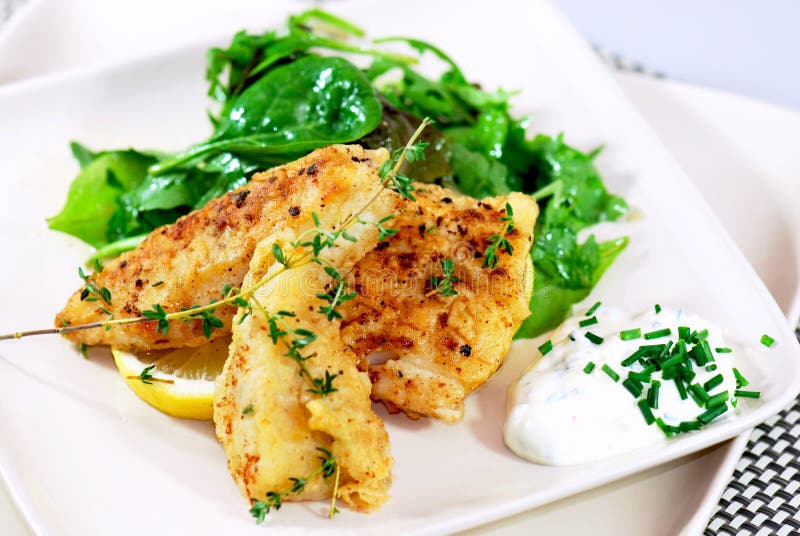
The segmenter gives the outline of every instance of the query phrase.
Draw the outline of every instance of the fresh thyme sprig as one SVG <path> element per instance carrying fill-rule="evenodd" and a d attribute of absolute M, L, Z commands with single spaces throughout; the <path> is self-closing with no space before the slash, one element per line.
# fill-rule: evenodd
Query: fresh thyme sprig
<path fill-rule="evenodd" d="M 357 211 L 343 221 L 336 231 L 322 229 L 318 218 L 314 215 L 315 227 L 303 233 L 291 244 L 292 250 L 287 256 L 280 247 L 272 249 L 280 265 L 248 289 L 230 289 L 223 293 L 226 297 L 218 301 L 213 300 L 208 304 L 170 313 L 160 304 L 153 304 L 151 309 L 143 311 L 139 317 L 115 318 L 84 324 L 18 332 L 0 335 L 0 340 L 17 339 L 30 336 L 52 334 L 66 334 L 84 330 L 150 322 L 156 322 L 156 333 L 167 334 L 171 321 L 187 319 L 198 319 L 204 322 L 204 334 L 211 334 L 220 323 L 214 313 L 218 308 L 228 305 L 245 309 L 240 322 L 251 312 L 250 300 L 258 290 L 285 271 L 302 266 L 310 262 L 320 262 L 319 254 L 325 249 L 333 247 L 338 239 L 355 240 L 347 231 L 355 224 L 364 221 L 361 217 L 370 205 L 388 188 L 409 199 L 413 199 L 411 179 L 399 173 L 404 161 L 414 161 L 422 158 L 427 144 L 415 142 L 431 121 L 426 118 L 412 136 L 405 147 L 394 152 L 391 159 L 382 165 L 379 172 L 382 188 Z M 98 288 L 91 280 L 91 276 L 80 270 L 79 275 L 89 285 L 87 298 L 101 299 L 110 304 L 111 294 L 107 287 Z M 381 225 L 388 219 L 384 218 L 375 224 Z"/>
<path fill-rule="evenodd" d="M 441 266 L 443 275 L 440 277 L 433 275 L 430 276 L 430 282 L 431 290 L 424 296 L 429 297 L 437 293 L 447 297 L 453 296 L 458 294 L 457 290 L 453 288 L 453 284 L 458 282 L 460 280 L 454 274 L 454 260 L 447 258 L 441 261 Z"/>
<path fill-rule="evenodd" d="M 104 287 L 97 287 L 92 280 L 92 276 L 102 270 L 102 266 L 99 261 L 95 261 L 95 272 L 91 274 L 86 274 L 80 266 L 78 270 L 79 277 L 83 280 L 85 285 L 80 295 L 81 301 L 92 302 L 96 302 L 100 300 L 110 305 L 112 297 L 108 288 Z"/>
<path fill-rule="evenodd" d="M 155 368 L 155 365 L 151 365 L 146 367 L 145 367 L 139 375 L 130 375 L 126 376 L 126 379 L 139 379 L 142 383 L 150 385 L 155 382 L 170 384 L 174 384 L 174 380 L 170 379 L 156 378 L 152 375 L 151 371 Z"/>
<path fill-rule="evenodd" d="M 290 495 L 296 495 L 302 493 L 309 482 L 320 476 L 326 479 L 335 476 L 333 495 L 328 517 L 333 518 L 338 511 L 336 507 L 336 495 L 338 488 L 340 472 L 338 464 L 333 455 L 327 448 L 316 447 L 323 455 L 318 457 L 321 461 L 320 467 L 304 477 L 289 477 L 291 484 L 283 490 L 266 492 L 266 500 L 251 500 L 252 504 L 250 513 L 259 525 L 272 510 L 279 510 L 282 506 L 285 498 Z"/>
<path fill-rule="evenodd" d="M 274 344 L 282 343 L 286 348 L 285 356 L 290 358 L 298 364 L 300 375 L 306 377 L 313 386 L 307 391 L 320 396 L 325 396 L 338 390 L 333 387 L 333 381 L 338 375 L 325 370 L 325 375 L 322 379 L 314 377 L 307 367 L 306 362 L 317 354 L 313 353 L 304 355 L 302 350 L 317 339 L 317 335 L 312 331 L 302 328 L 289 328 L 286 317 L 295 317 L 294 313 L 286 311 L 280 311 L 274 315 L 265 311 L 269 328 L 269 336 Z"/>
<path fill-rule="evenodd" d="M 374 221 L 368 221 L 359 219 L 358 222 L 362 224 L 374 226 L 379 232 L 378 240 L 379 242 L 387 239 L 393 236 L 399 232 L 399 229 L 389 228 L 385 227 L 383 224 L 395 218 L 395 214 L 391 214 L 382 218 L 376 222 Z"/>
<path fill-rule="evenodd" d="M 335 308 L 340 304 L 353 299 L 357 296 L 357 292 L 347 292 L 349 285 L 340 272 L 334 266 L 325 266 L 324 271 L 331 277 L 332 281 L 331 287 L 329 291 L 325 293 L 320 293 L 315 296 L 328 304 L 319 307 L 317 311 L 326 316 L 329 321 L 343 318 L 342 314 Z"/>
<path fill-rule="evenodd" d="M 506 202 L 505 209 L 505 215 L 500 217 L 499 220 L 505 222 L 503 229 L 500 234 L 494 234 L 489 239 L 489 244 L 484 253 L 483 267 L 488 268 L 495 268 L 499 262 L 498 254 L 504 251 L 510 256 L 513 255 L 513 247 L 507 237 L 514 229 L 513 218 L 513 210 L 510 204 Z"/>

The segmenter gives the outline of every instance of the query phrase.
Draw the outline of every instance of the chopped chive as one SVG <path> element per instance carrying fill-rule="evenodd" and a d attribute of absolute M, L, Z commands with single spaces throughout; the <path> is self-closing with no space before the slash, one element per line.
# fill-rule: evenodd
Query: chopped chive
<path fill-rule="evenodd" d="M 696 374 L 689 366 L 684 365 L 677 368 L 676 366 L 678 374 L 681 378 L 689 383 L 695 379 Z"/>
<path fill-rule="evenodd" d="M 662 369 L 662 379 L 667 380 L 672 380 L 676 378 L 680 378 L 679 369 L 676 365 L 667 369 Z"/>
<path fill-rule="evenodd" d="M 728 406 L 726 404 L 722 404 L 714 407 L 708 410 L 697 417 L 698 421 L 704 424 L 708 424 L 718 417 L 723 414 L 728 410 Z"/>
<path fill-rule="evenodd" d="M 684 421 L 679 424 L 679 428 L 681 432 L 686 432 L 700 430 L 702 427 L 702 423 L 698 421 Z"/>
<path fill-rule="evenodd" d="M 584 336 L 594 344 L 598 345 L 603 343 L 604 339 L 601 337 L 589 331 L 587 331 Z"/>
<path fill-rule="evenodd" d="M 656 366 L 652 364 L 651 364 L 641 369 L 643 370 L 638 373 L 644 375 L 649 375 L 653 373 L 657 370 Z"/>
<path fill-rule="evenodd" d="M 647 395 L 647 402 L 650 407 L 654 409 L 658 409 L 658 402 L 660 386 L 660 382 L 656 380 L 653 380 L 650 385 Z"/>
<path fill-rule="evenodd" d="M 700 332 L 696 331 L 691 335 L 692 342 L 697 343 L 702 340 L 705 340 L 708 336 L 709 333 L 707 329 L 703 329 L 699 331 Z"/>
<path fill-rule="evenodd" d="M 641 346 L 639 349 L 621 362 L 621 365 L 626 367 L 630 366 L 636 362 L 645 355 L 645 350 L 644 352 Z"/>
<path fill-rule="evenodd" d="M 709 380 L 703 385 L 704 389 L 708 392 L 723 383 L 724 378 L 723 378 L 722 374 L 718 374 Z"/>
<path fill-rule="evenodd" d="M 704 350 L 703 344 L 698 342 L 689 352 L 689 356 L 692 357 L 698 366 L 704 366 L 711 361 L 708 354 Z"/>
<path fill-rule="evenodd" d="M 671 358 L 660 364 L 662 369 L 667 369 L 683 362 L 685 358 L 684 356 L 679 354 Z"/>
<path fill-rule="evenodd" d="M 693 357 L 698 366 L 703 366 L 710 362 L 714 362 L 714 359 L 707 341 L 704 340 L 697 343 L 688 354 Z"/>
<path fill-rule="evenodd" d="M 674 431 L 672 426 L 666 424 L 661 417 L 656 418 L 655 422 L 659 428 L 660 428 L 667 438 L 674 436 Z"/>
<path fill-rule="evenodd" d="M 734 392 L 734 396 L 738 397 L 747 398 L 760 398 L 760 392 L 756 391 L 735 390 Z"/>
<path fill-rule="evenodd" d="M 642 399 L 637 404 L 647 424 L 647 425 L 651 425 L 656 420 L 646 400 Z"/>
<path fill-rule="evenodd" d="M 662 309 L 660 305 L 661 304 L 655 304 L 654 309 L 656 314 L 658 314 L 660 313 Z"/>
<path fill-rule="evenodd" d="M 727 390 L 712 396 L 707 400 L 705 404 L 707 408 L 712 408 L 720 404 L 724 404 L 729 398 L 729 394 Z"/>
<path fill-rule="evenodd" d="M 599 301 L 598 301 L 586 312 L 586 316 L 590 316 L 594 314 L 597 309 L 601 306 L 601 302 Z"/>
<path fill-rule="evenodd" d="M 582 320 L 578 323 L 580 327 L 585 327 L 599 323 L 596 316 L 592 316 L 592 317 Z"/>
<path fill-rule="evenodd" d="M 736 384 L 737 388 L 744 387 L 745 387 L 749 385 L 749 381 L 735 368 L 732 369 L 736 380 Z"/>
<path fill-rule="evenodd" d="M 553 344 L 551 340 L 548 340 L 540 346 L 539 345 L 538 349 L 542 355 L 543 356 L 550 352 L 553 348 Z"/>
<path fill-rule="evenodd" d="M 703 352 L 706 358 L 707 362 L 711 362 L 715 361 L 713 353 L 711 349 L 710 345 L 707 340 L 703 340 L 700 344 Z"/>
<path fill-rule="evenodd" d="M 629 372 L 628 377 L 636 381 L 644 383 L 649 383 L 651 380 L 651 374 L 643 372 Z"/>
<path fill-rule="evenodd" d="M 621 383 L 636 399 L 640 396 L 642 392 L 642 386 L 640 382 L 631 378 L 627 378 Z"/>
<path fill-rule="evenodd" d="M 683 379 L 677 376 L 674 380 L 677 389 L 681 400 L 687 400 L 687 393 L 685 384 Z"/>
<path fill-rule="evenodd" d="M 639 347 L 633 354 L 620 363 L 624 366 L 630 366 L 641 358 L 646 357 L 654 357 L 660 355 L 666 347 L 666 345 L 645 345 Z"/>
<path fill-rule="evenodd" d="M 618 382 L 619 378 L 619 376 L 608 364 L 604 364 L 601 368 L 614 382 Z"/>
<path fill-rule="evenodd" d="M 672 333 L 670 328 L 662 328 L 664 329 L 657 330 L 644 334 L 644 339 L 649 340 L 668 336 Z"/>
<path fill-rule="evenodd" d="M 689 391 L 692 395 L 692 397 L 695 401 L 700 407 L 704 407 L 706 402 L 709 398 L 708 393 L 698 384 L 694 383 L 689 386 Z"/>
<path fill-rule="evenodd" d="M 590 361 L 589 361 L 585 367 L 584 366 L 583 372 L 587 374 L 590 374 L 596 366 L 594 362 Z"/>
<path fill-rule="evenodd" d="M 704 366 L 708 363 L 705 355 L 702 351 L 701 345 L 697 344 L 689 352 L 689 356 L 692 357 L 698 366 Z"/>
<path fill-rule="evenodd" d="M 719 347 L 714 350 L 719 354 L 724 354 L 731 353 L 732 351 L 732 349 L 728 347 Z"/>
<path fill-rule="evenodd" d="M 683 326 L 679 326 L 678 329 L 679 339 L 683 340 L 687 340 L 689 339 L 691 335 L 691 331 L 689 327 Z"/>
<path fill-rule="evenodd" d="M 620 332 L 620 339 L 624 341 L 634 340 L 641 337 L 641 328 L 634 328 L 636 329 L 625 330 Z"/>
<path fill-rule="evenodd" d="M 766 334 L 763 334 L 760 340 L 761 344 L 762 344 L 768 348 L 772 347 L 775 341 L 773 338 Z"/>
<path fill-rule="evenodd" d="M 706 371 L 711 372 L 717 370 L 717 365 L 713 363 L 708 365 L 705 368 Z"/>

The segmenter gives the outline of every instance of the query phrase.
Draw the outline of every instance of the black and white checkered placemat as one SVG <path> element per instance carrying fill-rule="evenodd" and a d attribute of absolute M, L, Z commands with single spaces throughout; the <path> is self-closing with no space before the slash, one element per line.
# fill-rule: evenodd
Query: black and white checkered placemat
<path fill-rule="evenodd" d="M 737 535 L 750 534 L 759 536 L 800 534 L 800 397 L 792 406 L 759 426 L 753 431 L 746 449 L 733 474 L 705 531 L 705 535 Z M 595 46 L 596 52 L 610 65 L 616 69 L 643 73 L 660 78 L 667 77 L 664 73 L 650 71 L 641 64 L 629 60 Z M 0 26 L 4 23 L 27 0 L 0 0 Z"/>

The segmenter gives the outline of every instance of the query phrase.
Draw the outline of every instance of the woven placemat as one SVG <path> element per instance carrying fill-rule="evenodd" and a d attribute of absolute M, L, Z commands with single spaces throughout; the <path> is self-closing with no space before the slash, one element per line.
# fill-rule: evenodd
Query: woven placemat
<path fill-rule="evenodd" d="M 800 534 L 800 397 L 792 406 L 759 426 L 753 431 L 746 449 L 705 530 L 705 536 L 754 534 L 759 536 Z M 595 47 L 596 53 L 615 69 L 643 73 L 659 78 L 667 78 L 664 73 L 651 71 L 639 63 L 630 61 L 617 54 L 611 53 L 599 47 Z M 27 0 L 0 0 L 0 26 L 4 23 Z"/>

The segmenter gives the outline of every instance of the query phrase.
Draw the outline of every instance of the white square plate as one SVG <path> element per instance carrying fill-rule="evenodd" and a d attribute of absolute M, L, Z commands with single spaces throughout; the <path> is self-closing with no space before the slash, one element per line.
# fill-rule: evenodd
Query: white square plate
<path fill-rule="evenodd" d="M 798 346 L 778 307 L 690 183 L 582 43 L 547 4 L 512 2 L 461 2 L 456 11 L 450 3 L 412 0 L 402 3 L 357 2 L 333 6 L 335 11 L 369 29 L 375 35 L 407 34 L 431 40 L 454 55 L 466 72 L 489 87 L 524 88 L 515 101 L 518 111 L 534 115 L 536 131 L 566 132 L 568 141 L 584 148 L 607 144 L 599 165 L 610 186 L 645 214 L 645 219 L 624 228 L 633 241 L 591 297 L 635 312 L 658 303 L 687 309 L 709 318 L 752 348 L 738 359 L 763 398 L 747 407 L 740 419 L 725 421 L 657 447 L 581 466 L 556 468 L 533 465 L 513 456 L 503 445 L 501 431 L 507 386 L 534 355 L 535 343 L 516 344 L 502 371 L 468 402 L 466 419 L 456 425 L 386 416 L 396 462 L 392 501 L 369 517 L 345 511 L 332 522 L 323 517 L 324 504 L 288 505 L 264 524 L 273 528 L 359 532 L 445 532 L 480 524 L 565 496 L 684 455 L 733 436 L 783 408 L 800 389 Z M 105 351 L 95 351 L 87 362 L 64 340 L 43 338 L 2 344 L 0 367 L 0 468 L 26 518 L 38 533 L 141 533 L 146 530 L 176 533 L 257 530 L 231 479 L 209 424 L 172 420 L 140 402 L 119 379 Z M 0 314 L 1 332 L 47 325 L 78 282 L 74 270 L 87 256 L 86 246 L 46 229 L 44 218 L 58 211 L 75 168 L 66 146 L 71 138 L 95 147 L 127 146 L 177 148 L 203 137 L 205 131 L 204 47 L 193 48 L 121 66 L 20 84 L 0 92 L 0 168 L 7 192 L 0 200 L 0 244 L 7 257 L 0 267 L 5 305 Z M 260 26 L 276 26 L 286 17 L 282 9 L 265 14 Z M 769 352 L 757 347 L 762 332 L 775 336 L 779 343 Z"/>

